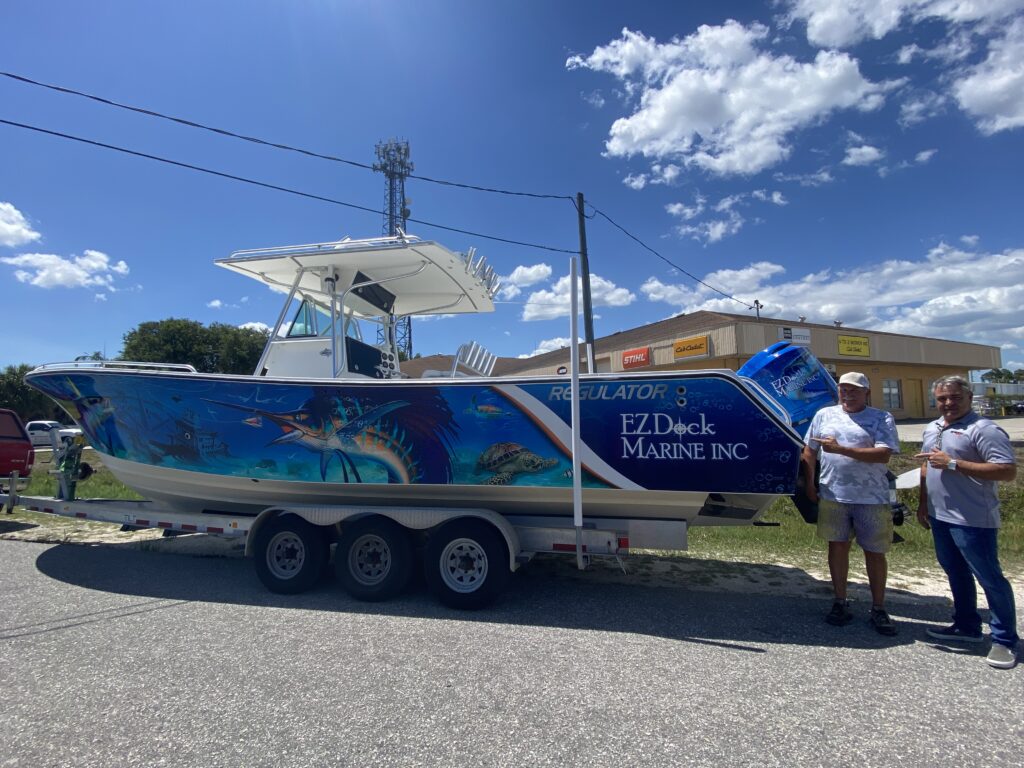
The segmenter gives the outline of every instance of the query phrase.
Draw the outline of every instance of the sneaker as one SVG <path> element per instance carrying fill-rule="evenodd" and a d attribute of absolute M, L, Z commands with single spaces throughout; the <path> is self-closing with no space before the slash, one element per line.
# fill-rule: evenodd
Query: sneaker
<path fill-rule="evenodd" d="M 984 639 L 980 631 L 976 633 L 968 633 L 961 630 L 955 624 L 950 626 L 935 628 L 926 628 L 926 634 L 931 638 L 948 642 L 981 643 Z"/>
<path fill-rule="evenodd" d="M 885 610 L 881 608 L 872 608 L 870 615 L 869 622 L 879 634 L 887 636 L 892 636 L 897 634 L 897 629 L 889 616 Z"/>
<path fill-rule="evenodd" d="M 849 608 L 848 602 L 844 601 L 835 601 L 831 610 L 827 615 L 825 619 L 828 624 L 835 626 L 844 626 L 853 620 L 853 616 Z"/>
<path fill-rule="evenodd" d="M 993 643 L 987 658 L 987 663 L 993 667 L 1003 669 L 1011 669 L 1016 665 L 1017 661 L 1015 650 L 1010 647 L 996 643 Z"/>

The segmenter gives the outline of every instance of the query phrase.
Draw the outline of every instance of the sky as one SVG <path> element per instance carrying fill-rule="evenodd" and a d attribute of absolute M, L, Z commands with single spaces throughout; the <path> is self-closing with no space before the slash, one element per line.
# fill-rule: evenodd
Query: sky
<path fill-rule="evenodd" d="M 1024 368 L 1024 0 L 808 0 L 622 3 L 603 0 L 307 0 L 181 0 L 171 3 L 6 0 L 0 9 L 0 200 L 0 267 L 7 317 L 0 366 L 57 362 L 95 353 L 118 356 L 125 334 L 144 322 L 174 317 L 236 325 L 275 323 L 282 297 L 212 264 L 235 250 L 378 236 L 382 231 L 386 182 L 374 171 L 206 131 L 25 82 L 11 75 L 271 142 L 370 166 L 378 141 L 408 140 L 415 174 L 405 182 L 414 234 L 462 251 L 474 246 L 503 278 L 494 314 L 414 321 L 413 353 L 450 353 L 472 339 L 501 356 L 525 356 L 564 347 L 570 338 L 568 264 L 580 241 L 574 195 L 583 194 L 597 338 L 698 309 L 767 316 L 999 346 L 1004 368 Z M 313 199 L 32 130 L 64 134 L 323 198 Z M 437 180 L 535 196 L 484 192 Z"/>

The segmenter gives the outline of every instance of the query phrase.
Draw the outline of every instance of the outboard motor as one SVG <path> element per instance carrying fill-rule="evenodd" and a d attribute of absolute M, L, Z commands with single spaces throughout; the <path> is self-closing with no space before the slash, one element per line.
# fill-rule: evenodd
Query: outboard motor
<path fill-rule="evenodd" d="M 813 416 L 820 408 L 836 404 L 838 400 L 838 386 L 829 372 L 806 347 L 796 345 L 789 341 L 780 341 L 755 355 L 738 371 L 738 375 L 754 382 L 789 415 L 793 429 L 802 437 L 806 434 Z M 802 460 L 797 475 L 796 494 L 790 497 L 805 522 L 812 524 L 817 523 L 818 503 L 807 496 L 804 470 Z M 817 471 L 814 481 L 817 486 Z"/>
<path fill-rule="evenodd" d="M 828 371 L 806 347 L 794 344 L 790 341 L 781 341 L 756 354 L 738 371 L 738 375 L 754 381 L 790 415 L 792 427 L 803 438 L 814 415 L 820 408 L 836 404 L 838 400 L 838 386 Z"/>

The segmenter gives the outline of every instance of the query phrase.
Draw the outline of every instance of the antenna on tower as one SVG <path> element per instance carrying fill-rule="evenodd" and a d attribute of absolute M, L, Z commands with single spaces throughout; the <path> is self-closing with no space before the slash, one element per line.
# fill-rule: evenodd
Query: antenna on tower
<path fill-rule="evenodd" d="M 386 142 L 378 142 L 375 148 L 378 162 L 374 163 L 373 170 L 382 172 L 385 176 L 386 186 L 383 228 L 383 234 L 394 237 L 406 232 L 408 218 L 411 212 L 408 206 L 410 201 L 405 197 L 405 179 L 415 169 L 410 159 L 410 148 L 408 142 L 391 139 Z M 397 348 L 409 359 L 412 355 L 412 337 L 410 317 L 405 317 L 396 324 L 395 331 Z M 384 328 L 378 330 L 378 343 L 384 343 Z"/>

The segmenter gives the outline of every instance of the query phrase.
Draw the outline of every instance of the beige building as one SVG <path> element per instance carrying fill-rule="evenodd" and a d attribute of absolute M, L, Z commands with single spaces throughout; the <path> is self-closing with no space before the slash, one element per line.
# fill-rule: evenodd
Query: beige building
<path fill-rule="evenodd" d="M 747 316 L 703 311 L 682 315 L 595 340 L 595 359 L 597 372 L 718 368 L 739 369 L 752 355 L 783 339 L 807 346 L 836 377 L 853 370 L 865 373 L 872 383 L 871 405 L 891 411 L 896 419 L 923 418 L 934 414 L 928 392 L 930 382 L 943 375 L 1001 367 L 1000 349 L 992 346 L 777 319 L 753 319 Z M 493 375 L 566 374 L 569 360 L 568 348 L 525 359 L 499 359 Z M 445 368 L 442 356 L 405 362 L 402 370 L 416 377 L 424 367 Z"/>

